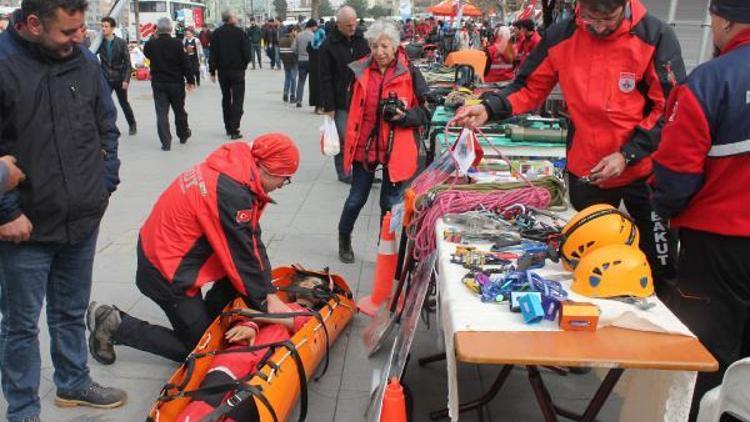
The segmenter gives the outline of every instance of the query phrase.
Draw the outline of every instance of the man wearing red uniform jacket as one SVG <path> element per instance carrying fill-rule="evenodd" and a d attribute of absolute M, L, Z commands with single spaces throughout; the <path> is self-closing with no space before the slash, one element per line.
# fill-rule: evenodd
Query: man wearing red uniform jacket
<path fill-rule="evenodd" d="M 516 45 L 516 59 L 518 62 L 518 67 L 521 67 L 534 49 L 538 46 L 541 41 L 541 37 L 536 30 L 536 26 L 534 21 L 530 19 L 526 19 L 517 21 L 513 24 L 518 30 L 518 39 Z"/>
<path fill-rule="evenodd" d="M 252 143 L 240 142 L 226 144 L 216 150 L 204 161 L 178 176 L 160 197 L 140 231 L 136 285 L 142 293 L 156 302 L 164 311 L 172 325 L 171 329 L 140 320 L 121 311 L 114 306 L 91 304 L 87 316 L 90 331 L 89 348 L 93 357 L 104 365 L 115 362 L 114 344 L 125 345 L 181 362 L 194 347 L 212 321 L 230 301 L 239 295 L 254 309 L 272 311 L 279 301 L 272 293 L 271 266 L 261 239 L 259 220 L 266 205 L 273 201 L 267 194 L 289 183 L 299 164 L 299 152 L 293 141 L 285 135 L 274 133 L 258 137 Z M 200 287 L 211 282 L 216 282 L 203 298 Z"/>
<path fill-rule="evenodd" d="M 622 201 L 640 229 L 640 246 L 648 257 L 655 276 L 657 293 L 664 292 L 665 280 L 674 278 L 674 243 L 660 218 L 652 211 L 646 179 L 652 172 L 651 153 L 656 150 L 660 137 L 666 100 L 675 83 L 683 80 L 685 72 L 679 44 L 671 28 L 648 13 L 640 0 L 580 0 L 575 18 L 563 21 L 548 28 L 544 39 L 529 57 L 514 82 L 502 91 L 484 96 L 483 104 L 459 110 L 454 120 L 458 125 L 477 126 L 489 120 L 502 120 L 514 115 L 530 112 L 543 103 L 552 89 L 559 83 L 566 100 L 571 118 L 571 129 L 568 134 L 567 161 L 570 200 L 574 208 L 580 210 L 593 204 L 606 203 L 618 207 Z"/>
<path fill-rule="evenodd" d="M 746 0 L 714 0 L 711 5 L 713 37 L 720 54 L 716 59 L 697 67 L 683 84 L 674 91 L 665 114 L 667 118 L 661 144 L 654 156 L 654 209 L 664 217 L 670 218 L 672 227 L 679 228 L 681 241 L 677 285 L 666 303 L 720 362 L 720 372 L 699 374 L 693 404 L 694 412 L 703 393 L 722 382 L 723 373 L 730 364 L 748 354 L 750 303 L 750 191 L 750 50 L 750 3 Z"/>

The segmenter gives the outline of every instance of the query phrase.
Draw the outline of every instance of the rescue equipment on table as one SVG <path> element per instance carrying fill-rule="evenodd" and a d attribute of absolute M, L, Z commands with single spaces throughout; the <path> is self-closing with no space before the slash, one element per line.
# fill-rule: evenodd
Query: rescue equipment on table
<path fill-rule="evenodd" d="M 471 89 L 463 86 L 460 86 L 455 89 L 446 95 L 443 104 L 446 109 L 450 110 L 454 110 L 465 105 L 470 105 L 479 104 L 479 97 L 475 95 Z"/>
<path fill-rule="evenodd" d="M 596 331 L 600 313 L 599 307 L 590 303 L 566 301 L 561 303 L 559 325 L 561 329 L 568 331 Z"/>
<path fill-rule="evenodd" d="M 273 281 L 283 302 L 289 302 L 299 295 L 318 298 L 322 306 L 309 312 L 271 313 L 248 313 L 245 303 L 239 298 L 225 308 L 225 312 L 217 318 L 207 330 L 183 365 L 173 373 L 150 412 L 148 420 L 154 422 L 175 420 L 190 403 L 192 397 L 206 393 L 225 394 L 220 406 L 216 407 L 203 421 L 219 421 L 243 403 L 253 407 L 262 422 L 287 420 L 299 394 L 301 402 L 299 421 L 305 420 L 307 413 L 307 383 L 321 360 L 325 359 L 324 368 L 316 380 L 325 373 L 328 365 L 329 348 L 342 332 L 356 311 L 350 288 L 340 276 L 331 274 L 326 270 L 322 272 L 308 271 L 298 266 L 277 268 L 273 272 Z M 299 316 L 311 317 L 289 340 L 270 344 L 257 344 L 245 347 L 229 346 L 224 339 L 224 334 L 238 317 L 272 319 L 292 318 Z M 249 353 L 261 350 L 267 351 L 254 370 L 230 383 L 201 388 L 201 384 L 217 356 L 233 353 Z M 293 281 L 299 274 L 318 277 L 328 281 L 311 289 L 294 286 Z"/>
<path fill-rule="evenodd" d="M 597 204 L 586 208 L 574 216 L 563 229 L 559 247 L 560 253 L 565 269 L 571 271 L 576 268 L 579 261 L 590 252 L 607 245 L 639 245 L 639 232 L 631 218 L 609 204 Z"/>
<path fill-rule="evenodd" d="M 575 269 L 573 282 L 571 288 L 575 293 L 594 298 L 617 298 L 621 297 L 634 298 L 646 298 L 655 294 L 650 266 L 644 253 L 635 246 L 623 245 L 608 245 L 597 249 L 585 255 L 580 261 Z"/>

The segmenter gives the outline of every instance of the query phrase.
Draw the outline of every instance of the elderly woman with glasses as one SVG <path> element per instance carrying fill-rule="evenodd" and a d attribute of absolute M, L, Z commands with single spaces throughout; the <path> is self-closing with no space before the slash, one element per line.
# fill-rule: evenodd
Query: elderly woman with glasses
<path fill-rule="evenodd" d="M 420 72 L 410 64 L 403 49 L 399 47 L 400 37 L 398 28 L 391 21 L 379 20 L 366 31 L 365 37 L 370 44 L 371 52 L 369 56 L 349 64 L 355 76 L 350 92 L 352 96 L 344 144 L 344 171 L 353 176 L 350 192 L 345 202 L 339 224 L 339 257 L 343 263 L 354 263 L 354 256 L 351 244 L 351 234 L 360 211 L 367 201 L 376 169 L 382 166 L 383 180 L 380 196 L 381 219 L 399 199 L 404 183 L 416 173 L 419 147 L 418 128 L 429 123 L 429 114 L 424 105 L 427 86 Z"/>

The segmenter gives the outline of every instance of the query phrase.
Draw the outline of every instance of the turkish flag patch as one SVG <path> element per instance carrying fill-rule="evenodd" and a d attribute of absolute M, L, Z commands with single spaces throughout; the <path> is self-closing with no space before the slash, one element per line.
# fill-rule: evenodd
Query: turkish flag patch
<path fill-rule="evenodd" d="M 247 223 L 251 222 L 252 218 L 252 209 L 247 209 L 245 210 L 238 210 L 236 216 L 236 222 L 240 224 Z"/>

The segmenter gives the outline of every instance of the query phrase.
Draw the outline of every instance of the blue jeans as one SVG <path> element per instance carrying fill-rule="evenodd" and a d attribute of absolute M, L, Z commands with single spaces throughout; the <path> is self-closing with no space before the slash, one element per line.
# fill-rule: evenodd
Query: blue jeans
<path fill-rule="evenodd" d="M 297 83 L 297 74 L 298 70 L 296 64 L 291 66 L 284 66 L 284 70 L 285 74 L 283 94 L 286 96 L 288 95 L 290 98 L 295 96 Z"/>
<path fill-rule="evenodd" d="M 54 370 L 53 380 L 60 393 L 72 394 L 89 387 L 92 382 L 87 364 L 87 351 L 85 313 L 89 303 L 92 280 L 92 270 L 98 230 L 80 243 L 73 245 L 0 242 L 0 311 L 2 315 L 0 326 L 0 370 L 2 374 L 2 389 L 8 405 L 7 418 L 12 421 L 41 414 L 41 408 L 38 393 L 41 365 L 38 322 L 45 296 L 47 301 L 46 311 L 51 344 L 50 349 Z"/>
<path fill-rule="evenodd" d="M 298 76 L 296 100 L 297 104 L 301 104 L 303 99 L 306 80 L 309 72 L 309 61 L 303 61 L 298 63 Z"/>
<path fill-rule="evenodd" d="M 373 183 L 375 173 L 367 170 L 360 162 L 354 162 L 352 170 L 352 181 L 350 191 L 343 208 L 338 229 L 340 234 L 350 235 L 360 212 L 366 203 Z M 387 168 L 383 168 L 383 178 L 380 195 L 381 221 L 386 212 L 391 210 L 392 206 L 399 202 L 404 187 L 404 183 L 391 183 Z"/>
<path fill-rule="evenodd" d="M 274 56 L 274 60 L 277 67 L 277 69 L 281 69 L 280 51 L 280 47 L 277 45 L 273 47 Z"/>

